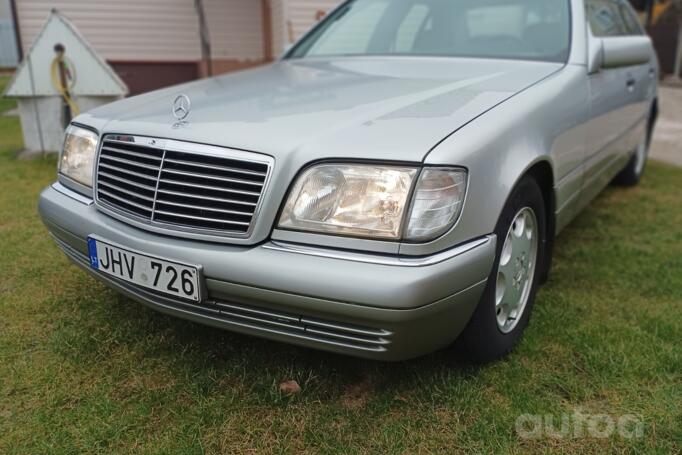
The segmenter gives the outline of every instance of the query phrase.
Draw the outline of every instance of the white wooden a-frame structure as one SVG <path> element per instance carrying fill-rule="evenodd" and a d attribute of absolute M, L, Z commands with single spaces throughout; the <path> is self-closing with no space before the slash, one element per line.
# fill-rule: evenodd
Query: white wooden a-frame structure
<path fill-rule="evenodd" d="M 64 110 L 65 97 L 57 87 L 54 62 L 56 57 L 55 46 L 59 45 L 65 50 L 64 57 L 69 67 L 69 100 L 77 111 L 83 112 L 123 97 L 128 93 L 127 87 L 114 71 L 94 50 L 68 19 L 57 11 L 53 9 L 6 90 L 4 95 L 18 98 L 25 148 L 34 151 L 56 151 L 60 148 L 63 136 Z"/>

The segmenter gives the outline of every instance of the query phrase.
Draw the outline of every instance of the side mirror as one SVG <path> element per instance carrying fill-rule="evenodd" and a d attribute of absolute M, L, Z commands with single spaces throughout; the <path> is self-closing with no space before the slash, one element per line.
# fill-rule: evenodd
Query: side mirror
<path fill-rule="evenodd" d="M 603 40 L 595 37 L 590 34 L 588 37 L 588 74 L 594 74 L 599 72 L 602 67 L 604 52 Z"/>
<path fill-rule="evenodd" d="M 614 68 L 646 64 L 650 61 L 653 55 L 653 46 L 651 40 L 648 36 L 621 36 L 602 38 L 602 55 L 601 68 Z"/>

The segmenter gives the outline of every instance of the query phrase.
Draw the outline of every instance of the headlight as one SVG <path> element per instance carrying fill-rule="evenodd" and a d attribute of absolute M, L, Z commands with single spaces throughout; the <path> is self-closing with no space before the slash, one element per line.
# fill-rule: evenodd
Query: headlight
<path fill-rule="evenodd" d="M 295 184 L 283 211 L 279 226 L 285 228 L 358 236 L 394 239 L 399 238 L 402 222 L 413 180 L 417 173 L 416 169 L 399 167 L 359 165 L 325 165 L 316 166 L 305 171 Z"/>
<path fill-rule="evenodd" d="M 415 241 L 424 241 L 442 234 L 455 222 L 461 212 L 466 186 L 466 171 L 459 169 L 426 168 L 422 171 L 419 180 L 415 182 L 418 172 L 415 168 L 391 166 L 324 164 L 307 169 L 297 180 L 284 207 L 279 223 L 280 228 L 310 231 L 323 233 L 397 240 L 402 238 Z M 410 206 L 410 195 L 415 185 L 413 201 Z M 410 215 L 405 216 L 409 205 Z M 408 224 L 403 226 L 407 218 Z"/>
<path fill-rule="evenodd" d="M 90 187 L 92 186 L 92 176 L 94 161 L 98 140 L 98 135 L 90 130 L 71 125 L 67 128 L 62 152 L 59 165 L 59 172 L 77 182 Z"/>

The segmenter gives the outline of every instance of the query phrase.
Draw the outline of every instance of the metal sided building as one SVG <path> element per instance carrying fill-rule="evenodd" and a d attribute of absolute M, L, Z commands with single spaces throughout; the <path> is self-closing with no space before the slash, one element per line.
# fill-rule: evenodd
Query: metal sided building
<path fill-rule="evenodd" d="M 209 65 L 202 58 L 202 44 L 196 0 L 0 0 L 10 2 L 14 9 L 21 49 L 26 54 L 53 8 L 68 18 L 92 46 L 116 72 L 134 94 L 206 76 Z M 202 0 L 211 50 L 210 56 L 212 72 L 217 74 L 256 66 L 277 58 L 287 46 L 297 39 L 342 0 Z"/>

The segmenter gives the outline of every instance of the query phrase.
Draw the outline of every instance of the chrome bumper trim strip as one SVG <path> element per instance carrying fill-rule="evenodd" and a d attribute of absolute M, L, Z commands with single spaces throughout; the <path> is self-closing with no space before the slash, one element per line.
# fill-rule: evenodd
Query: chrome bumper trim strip
<path fill-rule="evenodd" d="M 67 196 L 72 198 L 85 205 L 91 205 L 95 202 L 93 199 L 76 192 L 68 188 L 59 182 L 56 182 L 51 185 L 53 189 Z"/>
<path fill-rule="evenodd" d="M 262 248 L 276 251 L 342 260 L 391 266 L 410 267 L 421 267 L 433 265 L 443 262 L 495 240 L 495 235 L 491 234 L 486 236 L 433 255 L 422 257 L 393 256 L 351 252 L 324 248 L 313 247 L 279 241 L 272 241 L 262 246 Z"/>

